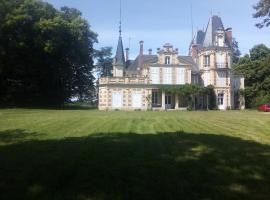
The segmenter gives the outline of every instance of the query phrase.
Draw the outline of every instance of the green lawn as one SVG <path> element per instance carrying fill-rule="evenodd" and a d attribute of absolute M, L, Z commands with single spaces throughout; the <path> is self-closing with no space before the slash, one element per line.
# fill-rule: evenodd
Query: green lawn
<path fill-rule="evenodd" d="M 58 199 L 95 200 L 132 199 L 137 200 L 166 199 L 197 200 L 270 200 L 270 114 L 253 111 L 241 111 L 181 112 L 101 112 L 94 110 L 49 110 L 27 109 L 1 109 L 0 114 L 0 200 L 26 199 L 51 200 Z"/>

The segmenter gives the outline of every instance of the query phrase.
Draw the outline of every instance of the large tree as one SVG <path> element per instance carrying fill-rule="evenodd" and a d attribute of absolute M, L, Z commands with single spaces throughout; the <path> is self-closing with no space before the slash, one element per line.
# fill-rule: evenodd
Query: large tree
<path fill-rule="evenodd" d="M 259 60 L 266 57 L 270 54 L 270 50 L 267 46 L 263 44 L 258 44 L 260 45 L 255 45 L 250 51 L 250 56 L 251 60 L 256 61 L 254 60 Z"/>
<path fill-rule="evenodd" d="M 258 28 L 262 28 L 266 26 L 266 27 L 270 26 L 270 0 L 260 0 L 254 7 L 254 8 L 256 11 L 256 12 L 253 16 L 256 18 L 263 18 L 262 22 L 256 24 L 256 25 Z"/>
<path fill-rule="evenodd" d="M 246 107 L 255 107 L 263 103 L 270 103 L 270 49 L 264 45 L 257 45 L 250 50 L 250 54 L 240 58 L 237 64 L 234 65 L 234 71 L 244 74 L 245 78 L 245 87 Z"/>
<path fill-rule="evenodd" d="M 241 53 L 239 49 L 239 45 L 235 38 L 233 38 L 232 43 L 232 48 L 233 58 L 232 56 L 233 63 L 237 63 L 238 62 L 241 55 Z"/>
<path fill-rule="evenodd" d="M 0 72 L 0 104 L 5 105 L 9 104 L 16 105 L 21 105 L 60 104 L 75 96 L 82 98 L 88 94 L 93 87 L 93 78 L 92 74 L 93 64 L 93 43 L 97 41 L 97 35 L 90 28 L 88 22 L 81 17 L 81 13 L 78 10 L 65 7 L 60 10 L 55 9 L 52 5 L 39 0 L 0 0 Z"/>
<path fill-rule="evenodd" d="M 102 47 L 100 50 L 96 51 L 96 57 L 97 61 L 96 66 L 97 73 L 99 77 L 110 76 L 112 76 L 113 63 L 112 52 L 112 47 Z"/>

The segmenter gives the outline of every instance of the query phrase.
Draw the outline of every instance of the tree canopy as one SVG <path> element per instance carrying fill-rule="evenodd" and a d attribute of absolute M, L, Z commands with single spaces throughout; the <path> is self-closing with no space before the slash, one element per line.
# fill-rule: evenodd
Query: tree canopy
<path fill-rule="evenodd" d="M 239 45 L 235 38 L 233 38 L 232 44 L 232 48 L 233 58 L 232 56 L 233 63 L 237 63 L 238 62 L 241 55 L 241 53 L 239 49 Z"/>
<path fill-rule="evenodd" d="M 97 34 L 92 31 L 87 21 L 83 19 L 81 14 L 78 10 L 66 7 L 57 10 L 51 5 L 40 0 L 0 0 L 0 92 L 0 104 L 21 105 L 60 104 L 75 96 L 82 98 L 86 97 L 93 87 L 93 82 L 94 78 L 92 75 L 94 50 L 93 45 L 97 40 Z"/>
<path fill-rule="evenodd" d="M 97 73 L 99 77 L 108 76 L 112 76 L 113 63 L 112 52 L 112 47 L 103 47 L 99 50 L 97 50 L 95 56 L 97 60 L 96 67 Z"/>
<path fill-rule="evenodd" d="M 256 18 L 263 18 L 262 22 L 256 24 L 256 25 L 258 28 L 262 28 L 266 26 L 266 27 L 270 26 L 270 0 L 260 0 L 254 7 L 254 8 L 256 11 L 256 12 L 253 16 Z"/>
<path fill-rule="evenodd" d="M 237 64 L 234 65 L 234 71 L 245 75 L 245 89 L 246 107 L 255 107 L 263 103 L 270 103 L 270 49 L 263 44 L 254 46 L 250 51 L 250 54 L 240 58 Z"/>

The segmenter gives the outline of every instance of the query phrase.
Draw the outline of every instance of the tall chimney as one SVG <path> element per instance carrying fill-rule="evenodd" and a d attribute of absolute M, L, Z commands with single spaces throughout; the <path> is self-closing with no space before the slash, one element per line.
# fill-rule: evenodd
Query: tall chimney
<path fill-rule="evenodd" d="M 143 54 L 143 46 L 144 42 L 142 41 L 140 41 L 140 56 L 144 55 Z"/>
<path fill-rule="evenodd" d="M 196 44 L 192 44 L 191 49 L 191 56 L 193 59 L 197 58 L 198 51 L 197 50 L 197 45 Z"/>
<path fill-rule="evenodd" d="M 138 42 L 140 43 L 140 47 L 139 62 L 139 67 L 138 65 L 139 69 L 139 74 L 143 73 L 142 72 L 143 64 L 144 61 L 143 60 L 143 50 L 144 52 L 143 47 L 144 42 L 142 41 Z"/>
<path fill-rule="evenodd" d="M 226 36 L 229 43 L 231 45 L 233 40 L 232 29 L 233 28 L 230 28 L 226 29 Z"/>
<path fill-rule="evenodd" d="M 129 48 L 124 49 L 126 50 L 126 63 L 129 59 Z"/>
<path fill-rule="evenodd" d="M 149 55 L 152 55 L 152 49 L 147 50 L 149 51 Z"/>

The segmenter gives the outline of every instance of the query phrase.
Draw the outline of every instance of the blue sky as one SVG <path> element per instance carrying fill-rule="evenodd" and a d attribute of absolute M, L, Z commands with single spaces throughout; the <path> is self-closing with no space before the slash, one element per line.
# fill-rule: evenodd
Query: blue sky
<path fill-rule="evenodd" d="M 262 29 L 255 28 L 254 24 L 261 20 L 252 18 L 253 10 L 252 5 L 256 4 L 259 0 L 162 0 L 122 0 L 122 18 L 123 39 L 124 47 L 130 47 L 131 51 L 131 57 L 135 57 L 139 51 L 139 41 L 142 40 L 145 42 L 145 54 L 148 48 L 152 48 L 154 52 L 166 42 L 172 43 L 175 48 L 179 48 L 180 54 L 185 55 L 188 53 L 188 49 L 191 38 L 191 3 L 193 8 L 193 18 L 194 30 L 206 28 L 211 12 L 219 15 L 222 19 L 225 27 L 232 27 L 234 36 L 239 43 L 242 54 L 248 53 L 250 49 L 256 44 L 263 43 L 270 47 L 270 27 Z M 92 30 L 99 34 L 99 43 L 94 47 L 99 48 L 103 46 L 112 46 L 115 50 L 118 38 L 119 14 L 119 0 L 46 0 L 58 8 L 65 6 L 77 8 L 83 13 L 83 17 L 88 20 L 91 26 Z"/>

